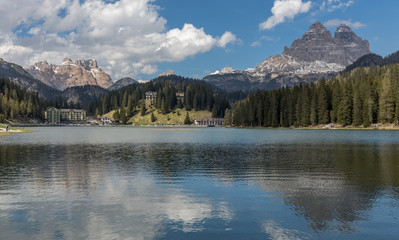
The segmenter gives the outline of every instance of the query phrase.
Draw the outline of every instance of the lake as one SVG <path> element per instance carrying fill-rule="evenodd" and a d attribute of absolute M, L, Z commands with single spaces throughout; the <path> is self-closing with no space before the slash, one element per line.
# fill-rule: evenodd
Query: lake
<path fill-rule="evenodd" d="M 399 131 L 302 130 L 194 128 L 72 127 L 35 128 L 34 133 L 20 134 L 0 138 L 0 239 L 399 239 Z"/>

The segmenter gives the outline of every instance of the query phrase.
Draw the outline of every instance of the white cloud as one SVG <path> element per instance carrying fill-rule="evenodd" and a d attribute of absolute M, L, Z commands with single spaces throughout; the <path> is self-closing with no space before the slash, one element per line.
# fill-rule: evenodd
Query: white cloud
<path fill-rule="evenodd" d="M 366 25 L 360 22 L 352 22 L 352 20 L 351 19 L 347 20 L 334 19 L 330 20 L 329 20 L 323 24 L 327 27 L 333 27 L 341 25 L 339 24 L 344 24 L 352 28 L 356 28 L 355 29 L 362 27 L 365 27 Z"/>
<path fill-rule="evenodd" d="M 259 41 L 256 41 L 252 42 L 250 46 L 253 47 L 257 47 L 262 46 L 262 43 Z"/>
<path fill-rule="evenodd" d="M 46 60 L 52 63 L 60 63 L 65 56 L 73 59 L 94 58 L 98 60 L 100 66 L 110 73 L 113 78 L 117 78 L 126 76 L 135 77 L 141 74 L 151 74 L 157 72 L 157 63 L 164 62 L 177 62 L 194 55 L 206 52 L 215 47 L 225 47 L 230 43 L 237 41 L 236 36 L 230 32 L 226 32 L 220 37 L 207 34 L 203 28 L 198 28 L 188 23 L 184 24 L 182 28 L 166 29 L 166 20 L 158 14 L 159 7 L 154 4 L 154 0 L 123 0 L 107 3 L 101 0 L 86 0 L 83 4 L 78 0 L 22 0 L 18 1 L 4 1 L 0 10 L 0 55 L 7 60 L 26 66 L 38 61 Z"/>
<path fill-rule="evenodd" d="M 295 16 L 301 13 L 305 13 L 309 11 L 311 7 L 312 3 L 311 1 L 306 2 L 302 2 L 302 0 L 275 0 L 274 5 L 271 10 L 271 11 L 273 15 L 270 17 L 264 22 L 260 24 L 260 28 L 261 30 L 270 29 L 279 24 L 284 22 L 288 20 L 292 20 Z"/>
<path fill-rule="evenodd" d="M 326 0 L 328 1 L 323 1 L 322 6 L 321 4 L 321 9 L 327 9 L 327 11 L 332 12 L 338 9 L 345 8 L 350 6 L 354 4 L 354 1 L 352 0 L 346 0 L 348 1 L 340 0 Z"/>
<path fill-rule="evenodd" d="M 253 42 L 252 42 L 250 46 L 253 47 L 257 47 L 262 46 L 262 42 L 265 41 L 271 42 L 273 41 L 277 41 L 271 37 L 267 36 L 263 36 L 261 37 L 260 38 L 260 39 Z"/>
<path fill-rule="evenodd" d="M 234 42 L 238 41 L 237 40 L 236 36 L 230 32 L 225 32 L 222 36 L 218 41 L 217 45 L 220 47 L 226 47 L 227 44 Z"/>
<path fill-rule="evenodd" d="M 345 8 L 349 7 L 354 4 L 354 1 L 352 0 L 323 0 L 321 4 L 319 4 L 320 6 L 320 10 L 327 10 L 328 12 L 332 12 L 336 10 Z"/>

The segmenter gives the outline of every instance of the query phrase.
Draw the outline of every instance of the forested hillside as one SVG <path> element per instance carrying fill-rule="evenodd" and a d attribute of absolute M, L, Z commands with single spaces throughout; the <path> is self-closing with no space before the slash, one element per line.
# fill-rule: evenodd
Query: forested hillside
<path fill-rule="evenodd" d="M 45 108 L 48 104 L 47 101 L 39 97 L 37 93 L 30 92 L 7 79 L 1 78 L 0 81 L 0 122 L 3 122 L 7 119 L 14 119 L 19 118 L 23 119 L 32 118 L 43 118 L 43 113 Z"/>
<path fill-rule="evenodd" d="M 288 127 L 293 126 L 306 126 L 322 124 L 335 123 L 343 125 L 363 126 L 367 127 L 374 123 L 398 123 L 399 117 L 399 64 L 395 65 L 387 65 L 382 67 L 362 68 L 358 68 L 350 72 L 343 73 L 330 80 L 297 86 L 293 88 L 286 88 L 270 91 L 259 92 L 252 94 L 242 101 L 237 102 L 232 110 L 226 110 L 225 123 L 240 126 Z"/>
<path fill-rule="evenodd" d="M 353 70 L 359 67 L 368 67 L 379 66 L 381 67 L 386 65 L 395 64 L 399 64 L 399 51 L 396 52 L 391 54 L 384 58 L 378 55 L 373 53 L 367 54 L 361 57 L 352 64 L 347 67 L 346 66 L 345 72 L 348 72 Z"/>
<path fill-rule="evenodd" d="M 113 91 L 103 97 L 102 100 L 88 104 L 87 109 L 89 113 L 99 115 L 107 113 L 113 110 L 120 110 L 121 114 L 126 115 L 126 118 L 130 118 L 136 111 L 145 109 L 144 101 L 146 92 L 157 92 L 157 97 L 151 102 L 161 113 L 166 114 L 178 108 L 212 111 L 212 117 L 223 117 L 226 109 L 228 106 L 228 101 L 225 95 L 220 91 L 216 91 L 209 85 L 202 81 L 185 78 L 175 75 L 167 77 L 161 77 L 145 84 L 139 85 L 136 84 L 130 85 L 118 91 Z M 178 92 L 184 93 L 184 97 L 177 97 L 176 94 Z"/>

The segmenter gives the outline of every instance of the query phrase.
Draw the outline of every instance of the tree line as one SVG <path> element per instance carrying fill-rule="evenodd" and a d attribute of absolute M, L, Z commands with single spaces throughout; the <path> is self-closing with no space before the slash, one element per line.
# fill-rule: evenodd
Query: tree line
<path fill-rule="evenodd" d="M 48 106 L 53 106 L 59 108 L 80 108 L 79 104 L 67 103 L 61 96 L 55 97 L 51 100 L 44 99 L 36 92 L 29 91 L 10 80 L 6 78 L 0 78 L 0 122 L 5 122 L 5 120 L 20 120 L 26 122 L 30 119 L 37 119 L 44 120 L 44 112 Z"/>
<path fill-rule="evenodd" d="M 11 119 L 21 118 L 26 119 L 30 117 L 33 118 L 43 118 L 43 113 L 46 106 L 46 101 L 40 98 L 37 93 L 28 92 L 26 89 L 22 88 L 8 79 L 2 78 L 0 80 L 0 122 L 4 122 L 6 119 L 13 120 Z"/>
<path fill-rule="evenodd" d="M 277 127 L 305 126 L 334 123 L 345 125 L 362 126 L 367 127 L 374 123 L 399 123 L 399 64 L 380 67 L 358 68 L 349 72 L 345 72 L 327 81 L 323 80 L 318 82 L 270 91 L 259 91 L 250 95 L 245 99 L 236 103 L 232 109 L 227 109 L 225 116 L 225 125 L 248 126 Z"/>

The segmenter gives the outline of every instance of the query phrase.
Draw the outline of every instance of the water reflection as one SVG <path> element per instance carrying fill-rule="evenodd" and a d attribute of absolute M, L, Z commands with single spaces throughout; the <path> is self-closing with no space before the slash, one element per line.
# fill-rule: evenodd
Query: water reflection
<path fill-rule="evenodd" d="M 356 143 L 352 144 L 328 143 L 296 144 L 200 143 L 159 143 L 92 144 L 5 144 L 0 146 L 0 239 L 75 239 L 79 238 L 98 239 L 112 239 L 143 238 L 148 239 L 194 237 L 208 238 L 216 233 L 225 238 L 242 238 L 299 239 L 327 237 L 356 238 L 360 223 L 382 221 L 374 216 L 375 208 L 387 212 L 386 228 L 391 228 L 395 223 L 395 216 L 392 212 L 399 209 L 399 150 L 398 145 Z M 388 202 L 388 208 L 381 208 L 381 200 Z M 381 237 L 377 231 L 368 234 L 375 237 Z M 388 238 L 399 232 L 390 230 Z"/>
<path fill-rule="evenodd" d="M 228 203 L 222 201 L 214 202 L 205 197 L 196 196 L 189 192 L 176 187 L 167 187 L 157 184 L 159 170 L 151 171 L 163 166 L 158 166 L 162 157 L 158 149 L 151 153 L 147 151 L 150 146 L 143 146 L 139 147 L 131 146 L 120 148 L 116 146 L 101 146 L 102 151 L 98 151 L 98 147 L 92 146 L 76 146 L 14 146 L 0 147 L 1 161 L 0 183 L 1 187 L 0 204 L 2 226 L 0 228 L 1 236 L 10 239 L 14 238 L 16 228 L 20 237 L 26 239 L 32 234 L 37 238 L 73 238 L 80 237 L 92 239 L 123 239 L 134 233 L 135 238 L 155 238 L 162 234 L 165 223 L 170 222 L 179 224 L 179 230 L 186 232 L 200 231 L 204 227 L 200 223 L 207 219 L 218 218 L 224 221 L 230 221 L 235 214 L 229 209 Z M 167 168 L 164 173 L 169 176 Z"/>

